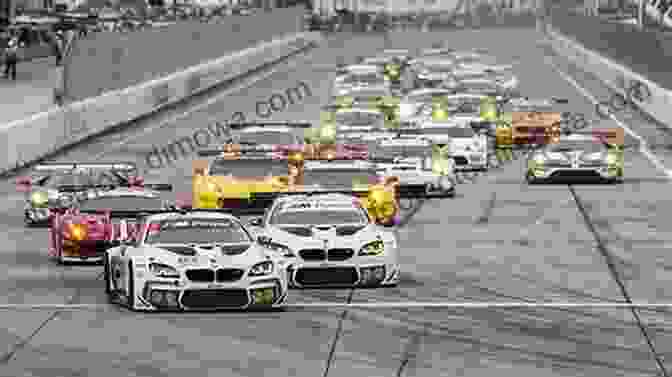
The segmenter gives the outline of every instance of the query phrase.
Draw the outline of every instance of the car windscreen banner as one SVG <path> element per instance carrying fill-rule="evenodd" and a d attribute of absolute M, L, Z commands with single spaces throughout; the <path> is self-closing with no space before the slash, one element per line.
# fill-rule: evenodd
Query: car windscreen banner
<path fill-rule="evenodd" d="M 511 131 L 514 144 L 546 144 L 558 141 L 561 133 L 560 127 L 562 116 L 560 112 L 513 112 L 511 115 Z"/>

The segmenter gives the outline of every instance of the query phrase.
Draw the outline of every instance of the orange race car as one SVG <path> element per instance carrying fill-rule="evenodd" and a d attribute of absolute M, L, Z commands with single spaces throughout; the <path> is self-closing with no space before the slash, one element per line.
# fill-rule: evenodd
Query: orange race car
<path fill-rule="evenodd" d="M 393 188 L 395 188 L 393 177 L 379 178 L 374 164 L 367 161 L 368 155 L 365 145 L 354 145 L 314 144 L 296 146 L 280 145 L 276 146 L 240 145 L 227 145 L 220 149 L 198 151 L 200 156 L 217 156 L 213 161 L 203 160 L 194 161 L 193 190 L 192 206 L 196 208 L 242 208 L 264 210 L 278 194 L 300 193 L 310 191 L 350 192 L 354 195 L 367 198 L 367 206 L 379 205 L 382 199 L 393 202 L 385 207 L 384 213 L 394 212 L 391 217 L 398 211 Z M 312 162 L 319 162 L 322 166 L 317 166 Z M 378 208 L 374 212 L 378 213 L 382 210 Z M 388 195 L 382 192 L 393 192 Z"/>

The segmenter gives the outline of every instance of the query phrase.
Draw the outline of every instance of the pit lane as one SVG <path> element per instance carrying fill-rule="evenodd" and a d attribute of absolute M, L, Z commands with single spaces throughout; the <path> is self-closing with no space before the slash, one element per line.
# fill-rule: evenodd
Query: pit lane
<path fill-rule="evenodd" d="M 12 194 L 12 182 L 3 182 L 1 269 L 4 303 L 41 305 L 64 303 L 97 305 L 95 310 L 49 311 L 0 311 L 0 341 L 9 353 L 0 369 L 2 376 L 136 375 L 141 376 L 259 376 L 269 373 L 281 376 L 481 376 L 507 368 L 506 373 L 545 376 L 653 376 L 660 372 L 629 309 L 587 308 L 392 309 L 332 308 L 291 309 L 284 313 L 138 314 L 106 306 L 99 267 L 61 267 L 46 260 L 47 231 L 23 228 L 21 195 Z M 522 160 L 511 162 L 458 187 L 458 198 L 426 204 L 400 232 L 404 273 L 399 288 L 375 290 L 307 290 L 290 292 L 290 303 L 499 302 L 524 301 L 582 302 L 625 302 L 597 246 L 597 238 L 616 262 L 615 268 L 634 301 L 665 302 L 670 294 L 664 291 L 672 262 L 665 252 L 669 237 L 665 227 L 671 203 L 665 197 L 668 184 L 643 156 L 634 152 L 626 156 L 626 183 L 616 186 L 524 185 Z M 318 120 L 319 103 L 324 103 L 334 73 L 316 67 L 334 63 L 342 56 L 365 55 L 384 47 L 382 37 L 340 36 L 268 77 L 173 124 L 109 136 L 69 152 L 62 160 L 89 159 L 104 152 L 103 159 L 142 160 L 156 142 L 168 143 L 205 125 L 212 119 L 243 111 L 252 118 L 255 102 L 304 80 L 315 94 L 299 106 L 292 106 L 272 119 Z M 515 61 L 523 93 L 533 98 L 563 97 L 571 100 L 565 109 L 591 115 L 594 107 L 545 63 L 545 53 L 531 30 L 491 30 L 438 33 L 394 33 L 389 47 L 416 47 L 443 40 L 458 48 L 481 47 Z M 656 348 L 665 357 L 672 339 L 667 322 L 672 316 L 663 310 L 645 310 L 641 315 Z M 185 158 L 171 167 L 147 173 L 148 180 L 173 183 L 176 192 L 189 190 L 191 162 Z M 666 142 L 664 132 L 638 118 L 625 121 L 648 141 Z M 593 92 L 605 91 L 585 76 L 581 81 Z M 594 228 L 587 227 L 577 205 L 577 198 Z M 561 68 L 572 70 L 557 58 L 553 59 Z M 615 126 L 606 121 L 598 126 Z"/>

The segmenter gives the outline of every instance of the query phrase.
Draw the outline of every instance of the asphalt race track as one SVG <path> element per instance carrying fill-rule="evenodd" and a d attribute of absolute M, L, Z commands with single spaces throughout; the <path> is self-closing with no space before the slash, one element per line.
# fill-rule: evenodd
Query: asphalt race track
<path fill-rule="evenodd" d="M 672 328 L 667 325 L 672 316 L 665 308 L 639 308 L 639 323 L 630 309 L 614 307 L 442 308 L 414 307 L 414 303 L 484 302 L 625 303 L 626 295 L 636 302 L 669 303 L 671 294 L 665 291 L 672 272 L 672 258 L 665 250 L 672 238 L 668 231 L 672 203 L 667 198 L 670 186 L 665 175 L 636 150 L 626 154 L 626 182 L 621 185 L 524 185 L 521 158 L 461 183 L 456 199 L 426 203 L 400 232 L 404 273 L 399 288 L 371 290 L 307 290 L 290 292 L 290 303 L 399 303 L 398 307 L 340 308 L 328 307 L 292 308 L 275 313 L 153 314 L 133 313 L 105 304 L 101 266 L 59 266 L 47 260 L 47 230 L 23 228 L 21 198 L 9 180 L 2 182 L 0 259 L 2 304 L 37 305 L 65 305 L 62 311 L 52 309 L 0 309 L 0 338 L 5 356 L 0 361 L 0 376 L 192 377 L 209 376 L 395 377 L 478 376 L 662 376 L 654 351 L 665 368 L 671 367 Z M 421 47 L 443 39 L 458 48 L 481 47 L 515 62 L 523 93 L 533 98 L 561 97 L 571 101 L 563 109 L 593 116 L 593 105 L 549 65 L 568 73 L 599 100 L 607 100 L 609 93 L 591 78 L 557 58 L 548 56 L 534 31 L 510 28 L 469 31 L 392 33 L 387 46 L 381 36 L 339 35 L 323 46 L 293 60 L 268 77 L 178 120 L 109 136 L 72 150 L 60 159 L 114 159 L 143 161 L 153 146 L 187 136 L 217 118 L 225 120 L 236 111 L 243 111 L 253 120 L 254 103 L 305 81 L 314 95 L 272 116 L 277 120 L 318 120 L 319 104 L 325 101 L 334 72 L 324 68 L 344 57 L 346 61 L 385 47 Z M 187 157 L 171 166 L 147 173 L 147 180 L 173 183 L 177 192 L 189 191 L 191 160 Z M 672 140 L 669 134 L 635 114 L 619 114 L 620 119 L 651 144 L 664 145 Z M 653 153 L 672 167 L 668 152 L 660 148 Z M 616 126 L 609 121 L 602 121 L 597 127 Z"/>

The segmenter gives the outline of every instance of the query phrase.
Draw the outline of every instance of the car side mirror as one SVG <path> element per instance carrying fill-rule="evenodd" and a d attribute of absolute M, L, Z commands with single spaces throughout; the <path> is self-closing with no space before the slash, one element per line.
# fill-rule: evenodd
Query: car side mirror
<path fill-rule="evenodd" d="M 263 222 L 262 218 L 260 217 L 255 217 L 257 218 L 253 218 L 247 223 L 251 226 L 257 227 L 261 227 Z"/>

